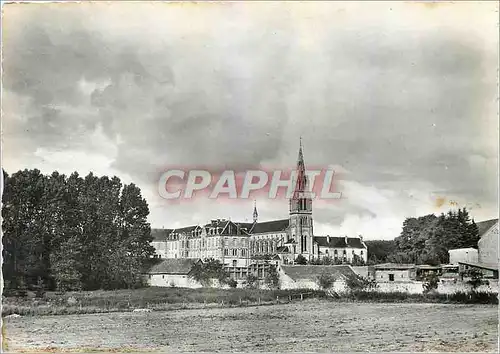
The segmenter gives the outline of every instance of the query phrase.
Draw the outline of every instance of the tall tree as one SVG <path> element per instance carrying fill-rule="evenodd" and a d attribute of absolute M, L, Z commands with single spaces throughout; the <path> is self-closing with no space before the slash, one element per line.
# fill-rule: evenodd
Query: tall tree
<path fill-rule="evenodd" d="M 455 211 L 450 211 L 437 217 L 432 214 L 417 218 L 407 218 L 403 224 L 403 229 L 401 235 L 394 240 L 396 247 L 392 255 L 388 257 L 392 262 L 426 264 L 434 264 L 447 263 L 449 260 L 448 250 L 457 248 L 476 247 L 479 239 L 477 224 L 471 219 L 466 208 Z"/>
<path fill-rule="evenodd" d="M 154 251 L 150 244 L 151 238 L 150 227 L 147 221 L 149 209 L 138 187 L 132 184 L 123 187 L 118 177 L 96 177 L 91 173 L 84 178 L 75 173 L 67 177 L 56 172 L 46 177 L 37 170 L 17 171 L 11 176 L 4 172 L 3 210 L 4 277 L 8 286 L 16 288 L 22 283 L 34 285 L 42 282 L 51 288 L 57 287 L 63 290 L 129 287 L 138 285 L 141 267 Z"/>

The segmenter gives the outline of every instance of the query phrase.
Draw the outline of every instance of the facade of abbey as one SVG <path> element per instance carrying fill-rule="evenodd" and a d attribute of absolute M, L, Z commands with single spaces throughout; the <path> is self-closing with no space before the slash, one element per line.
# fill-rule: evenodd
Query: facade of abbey
<path fill-rule="evenodd" d="M 297 166 L 297 178 L 293 195 L 289 201 L 289 215 L 287 219 L 259 222 L 257 209 L 254 205 L 253 222 L 237 222 L 224 219 L 217 219 L 202 225 L 196 225 L 175 229 L 152 229 L 153 239 L 152 243 L 156 251 L 156 257 L 164 259 L 200 259 L 213 258 L 221 261 L 229 272 L 236 278 L 244 278 L 250 270 L 259 275 L 259 266 L 264 259 L 273 264 L 294 264 L 298 256 L 302 255 L 306 260 L 311 261 L 329 257 L 338 264 L 343 263 L 367 262 L 367 247 L 361 236 L 349 237 L 318 236 L 314 235 L 313 222 L 312 199 L 308 193 L 308 184 L 302 148 L 300 145 Z"/>

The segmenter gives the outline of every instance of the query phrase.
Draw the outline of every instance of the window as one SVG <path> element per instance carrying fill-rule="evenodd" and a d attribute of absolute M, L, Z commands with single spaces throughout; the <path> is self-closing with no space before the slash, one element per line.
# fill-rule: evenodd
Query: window
<path fill-rule="evenodd" d="M 237 266 L 237 261 L 235 260 L 232 261 L 232 266 L 235 267 Z"/>
<path fill-rule="evenodd" d="M 246 256 L 246 251 L 247 250 L 243 249 L 241 251 L 241 256 L 244 257 Z"/>
<path fill-rule="evenodd" d="M 327 254 L 329 253 L 328 249 L 324 252 Z"/>
<path fill-rule="evenodd" d="M 237 256 L 237 249 L 233 249 L 232 252 L 232 254 L 233 256 Z"/>
<path fill-rule="evenodd" d="M 224 249 L 224 254 L 225 256 L 229 255 L 229 250 L 228 249 Z"/>
<path fill-rule="evenodd" d="M 389 274 L 389 281 L 394 281 L 394 274 Z"/>
<path fill-rule="evenodd" d="M 361 256 L 363 256 L 363 250 L 360 251 Z"/>

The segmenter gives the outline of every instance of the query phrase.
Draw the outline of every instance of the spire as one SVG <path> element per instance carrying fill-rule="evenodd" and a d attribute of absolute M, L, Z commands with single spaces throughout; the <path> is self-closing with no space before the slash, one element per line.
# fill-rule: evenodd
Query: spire
<path fill-rule="evenodd" d="M 299 151 L 297 164 L 297 168 L 299 171 L 300 167 L 300 166 L 304 166 L 304 161 L 302 147 L 302 139 L 300 136 L 299 145 Z"/>
<path fill-rule="evenodd" d="M 307 179 L 303 154 L 302 143 L 302 139 L 300 136 L 299 145 L 299 149 L 296 173 L 297 171 L 297 182 L 295 188 L 295 193 L 302 192 L 306 190 Z"/>
<path fill-rule="evenodd" d="M 257 222 L 258 218 L 258 214 L 256 206 L 256 202 L 254 199 L 254 204 L 253 219 L 254 222 Z"/>

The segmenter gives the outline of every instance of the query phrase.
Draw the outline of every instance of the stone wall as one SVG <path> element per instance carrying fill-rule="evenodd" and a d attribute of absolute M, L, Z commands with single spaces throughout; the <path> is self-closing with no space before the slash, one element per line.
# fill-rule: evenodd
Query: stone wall
<path fill-rule="evenodd" d="M 320 288 L 316 279 L 300 279 L 294 280 L 285 273 L 281 271 L 279 274 L 280 280 L 280 289 L 304 289 L 319 290 Z M 331 289 L 332 290 L 337 292 L 341 292 L 346 290 L 346 284 L 343 278 L 339 278 L 341 279 L 336 280 L 333 285 Z"/>
<path fill-rule="evenodd" d="M 423 281 L 412 281 L 410 282 L 377 282 L 378 287 L 378 291 L 385 292 L 406 292 L 416 294 L 423 293 Z M 445 294 L 451 294 L 457 292 L 469 292 L 472 288 L 469 284 L 459 281 L 456 282 L 452 281 L 439 281 L 437 292 Z M 489 279 L 485 281 L 489 284 L 479 286 L 476 290 L 480 291 L 498 293 L 498 280 L 494 279 Z"/>

